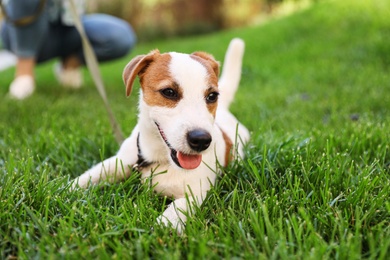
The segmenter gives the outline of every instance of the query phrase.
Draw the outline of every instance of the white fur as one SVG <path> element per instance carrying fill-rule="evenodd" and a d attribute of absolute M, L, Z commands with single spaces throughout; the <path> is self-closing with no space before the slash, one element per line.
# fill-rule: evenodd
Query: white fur
<path fill-rule="evenodd" d="M 226 145 L 221 129 L 229 136 L 235 147 L 241 157 L 243 156 L 243 145 L 249 140 L 249 131 L 227 110 L 233 98 L 240 80 L 241 70 L 241 61 L 245 44 L 239 39 L 233 39 L 225 56 L 224 73 L 219 81 L 220 101 L 215 118 L 207 108 L 204 96 L 205 90 L 209 87 L 207 81 L 207 70 L 202 64 L 186 54 L 170 53 L 171 59 L 169 66 L 169 70 L 174 81 L 178 83 L 183 93 L 183 97 L 175 107 L 159 106 L 149 106 L 144 100 L 142 91 L 139 102 L 139 120 L 130 137 L 124 142 L 116 155 L 96 165 L 76 179 L 73 186 L 87 187 L 89 183 L 95 184 L 103 180 L 113 182 L 127 177 L 131 172 L 131 168 L 138 160 L 137 138 L 139 135 L 139 142 L 143 157 L 148 161 L 153 162 L 151 166 L 142 169 L 142 180 L 149 178 L 156 192 L 175 199 L 158 219 L 158 222 L 167 225 L 172 225 L 181 234 L 188 215 L 191 215 L 191 204 L 201 205 L 211 185 L 215 183 L 216 177 L 219 170 L 218 164 L 225 164 Z M 186 133 L 195 128 L 200 128 L 209 132 L 213 138 L 209 147 L 201 153 L 203 162 L 195 170 L 186 170 L 176 165 L 170 157 L 170 150 L 162 138 L 156 126 L 155 122 L 159 124 L 168 141 L 175 150 L 187 153 L 193 153 L 186 140 Z M 166 84 L 162 80 L 159 84 Z"/>

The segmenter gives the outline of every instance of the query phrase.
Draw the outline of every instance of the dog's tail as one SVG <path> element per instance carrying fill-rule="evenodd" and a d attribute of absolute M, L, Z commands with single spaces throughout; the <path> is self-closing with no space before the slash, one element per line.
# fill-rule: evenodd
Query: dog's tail
<path fill-rule="evenodd" d="M 230 43 L 226 53 L 221 76 L 219 80 L 219 86 L 220 92 L 219 105 L 227 109 L 233 100 L 240 81 L 241 76 L 242 60 L 244 52 L 245 44 L 243 40 L 238 38 L 233 38 Z"/>

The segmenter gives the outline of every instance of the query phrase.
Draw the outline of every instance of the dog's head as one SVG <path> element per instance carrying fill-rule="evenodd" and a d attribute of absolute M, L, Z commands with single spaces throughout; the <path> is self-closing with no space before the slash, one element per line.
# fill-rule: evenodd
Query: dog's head
<path fill-rule="evenodd" d="M 157 49 L 146 55 L 140 55 L 131 60 L 124 70 L 123 77 L 126 87 L 126 94 L 130 95 L 135 78 L 139 76 L 142 93 L 140 103 L 140 113 L 146 117 L 149 125 L 154 128 L 167 148 L 168 156 L 178 166 L 185 169 L 196 169 L 202 161 L 202 153 L 210 147 L 214 139 L 214 121 L 216 113 L 219 92 L 218 85 L 219 63 L 209 54 L 202 52 L 197 52 L 190 54 L 184 54 L 171 52 L 161 54 Z"/>

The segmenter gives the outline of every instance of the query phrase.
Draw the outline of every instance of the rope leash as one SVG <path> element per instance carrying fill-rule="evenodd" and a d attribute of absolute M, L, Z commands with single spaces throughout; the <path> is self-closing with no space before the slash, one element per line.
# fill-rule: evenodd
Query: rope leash
<path fill-rule="evenodd" d="M 86 62 L 86 64 L 95 84 L 96 88 L 102 99 L 109 118 L 115 139 L 120 145 L 124 140 L 124 136 L 116 119 L 113 113 L 109 104 L 104 85 L 100 72 L 97 59 L 92 47 L 87 37 L 79 15 L 78 16 L 76 6 L 73 0 L 69 0 L 76 28 L 81 36 L 83 49 Z"/>

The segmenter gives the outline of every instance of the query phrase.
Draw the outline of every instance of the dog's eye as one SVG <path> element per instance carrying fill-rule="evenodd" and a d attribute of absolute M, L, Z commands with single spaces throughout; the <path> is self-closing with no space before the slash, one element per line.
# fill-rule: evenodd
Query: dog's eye
<path fill-rule="evenodd" d="M 178 92 L 171 88 L 166 88 L 161 90 L 160 89 L 160 93 L 165 97 L 169 99 L 177 99 L 178 97 Z"/>
<path fill-rule="evenodd" d="M 218 99 L 218 97 L 219 93 L 217 92 L 213 92 L 209 93 L 206 97 L 206 102 L 209 103 L 215 103 Z"/>

